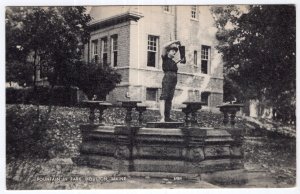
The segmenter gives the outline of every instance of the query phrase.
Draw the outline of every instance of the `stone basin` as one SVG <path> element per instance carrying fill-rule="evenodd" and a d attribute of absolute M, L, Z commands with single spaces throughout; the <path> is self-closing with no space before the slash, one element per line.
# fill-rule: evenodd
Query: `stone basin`
<path fill-rule="evenodd" d="M 222 111 L 227 111 L 227 112 L 231 111 L 235 111 L 235 112 L 239 111 L 241 107 L 245 107 L 244 106 L 243 104 L 223 104 L 225 105 L 220 105 L 216 107 L 221 109 L 219 110 Z"/>
<path fill-rule="evenodd" d="M 137 104 L 142 102 L 140 101 L 117 101 L 122 103 L 122 107 L 127 108 L 132 108 L 137 107 Z"/>
<path fill-rule="evenodd" d="M 184 102 L 182 103 L 186 105 L 186 108 L 185 109 L 192 112 L 201 109 L 202 105 L 205 105 L 205 103 L 203 102 L 189 101 Z"/>
<path fill-rule="evenodd" d="M 100 105 L 105 106 L 110 106 L 113 104 L 103 101 L 97 101 L 89 100 L 85 100 L 81 102 L 83 103 L 81 104 L 83 104 L 89 107 L 98 107 L 99 105 L 102 106 Z"/>
<path fill-rule="evenodd" d="M 104 102 L 105 101 L 97 101 L 89 100 L 85 100 L 81 102 L 83 103 L 82 104 L 89 106 L 97 105 Z"/>

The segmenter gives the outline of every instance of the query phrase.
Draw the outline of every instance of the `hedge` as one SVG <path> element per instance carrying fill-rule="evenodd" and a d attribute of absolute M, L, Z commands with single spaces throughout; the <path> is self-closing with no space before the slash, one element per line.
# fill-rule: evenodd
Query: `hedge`
<path fill-rule="evenodd" d="M 82 95 L 78 94 L 81 92 L 77 89 L 79 88 L 74 87 L 54 86 L 52 94 L 53 94 L 51 99 L 51 87 L 41 86 L 37 87 L 35 92 L 33 87 L 21 88 L 14 88 L 10 87 L 6 88 L 6 103 L 9 104 L 33 104 L 38 103 L 42 105 L 50 105 L 71 106 L 77 105 L 80 100 L 82 100 L 78 98 L 82 98 Z"/>

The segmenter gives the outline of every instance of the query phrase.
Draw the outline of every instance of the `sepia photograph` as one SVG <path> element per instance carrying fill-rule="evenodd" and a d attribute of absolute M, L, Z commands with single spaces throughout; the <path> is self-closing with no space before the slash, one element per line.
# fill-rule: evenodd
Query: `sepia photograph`
<path fill-rule="evenodd" d="M 84 190 L 107 189 L 193 189 L 254 188 L 296 188 L 296 4 L 272 4 L 152 5 L 133 5 L 20 6 L 13 5 L 5 7 L 5 114 L 5 190 Z"/>

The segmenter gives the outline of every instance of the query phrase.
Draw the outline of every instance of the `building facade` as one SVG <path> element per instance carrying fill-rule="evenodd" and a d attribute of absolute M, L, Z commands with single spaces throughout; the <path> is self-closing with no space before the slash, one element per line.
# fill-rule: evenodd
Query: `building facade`
<path fill-rule="evenodd" d="M 140 100 L 146 105 L 152 107 L 157 107 L 161 90 L 161 84 L 163 76 L 161 53 L 161 47 L 166 43 L 173 40 L 179 40 L 185 48 L 187 62 L 184 64 L 178 63 L 178 81 L 173 102 L 175 107 L 188 100 L 206 101 L 208 107 L 214 107 L 223 103 L 223 66 L 221 56 L 215 48 L 217 41 L 215 37 L 217 30 L 214 24 L 213 16 L 210 11 L 210 6 L 100 6 L 91 8 L 90 15 L 94 18 L 90 24 L 91 32 L 89 44 L 86 45 L 85 50 L 84 57 L 87 62 L 93 60 L 102 65 L 110 65 L 116 69 L 122 76 L 122 81 L 107 97 L 107 101 L 115 102 L 119 100 L 125 100 L 129 98 L 132 100 Z"/>

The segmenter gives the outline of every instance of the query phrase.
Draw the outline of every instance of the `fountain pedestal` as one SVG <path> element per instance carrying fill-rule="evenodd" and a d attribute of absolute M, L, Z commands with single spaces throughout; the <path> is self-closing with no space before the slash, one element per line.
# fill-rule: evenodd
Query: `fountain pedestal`
<path fill-rule="evenodd" d="M 82 130 L 83 139 L 80 151 L 80 156 L 76 163 L 97 167 L 104 167 L 115 170 L 122 171 L 161 172 L 186 173 L 200 173 L 239 169 L 243 169 L 243 153 L 241 149 L 240 141 L 225 128 L 211 128 L 199 127 L 196 116 L 198 110 L 202 107 L 203 103 L 199 102 L 185 102 L 186 106 L 182 111 L 186 113 L 187 117 L 191 114 L 191 119 L 188 118 L 186 123 L 178 122 L 150 122 L 144 127 L 141 126 L 135 127 L 131 125 L 132 121 L 131 112 L 135 110 L 142 114 L 146 107 L 137 107 L 138 101 L 121 103 L 127 112 L 125 119 L 127 125 L 114 126 L 98 125 L 92 130 Z"/>

